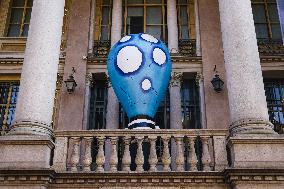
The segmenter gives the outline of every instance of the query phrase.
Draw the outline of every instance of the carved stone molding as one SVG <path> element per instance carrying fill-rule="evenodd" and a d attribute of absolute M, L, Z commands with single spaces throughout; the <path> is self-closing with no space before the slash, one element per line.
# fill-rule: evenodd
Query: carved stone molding
<path fill-rule="evenodd" d="M 273 132 L 273 127 L 274 127 L 272 123 L 266 120 L 258 119 L 244 119 L 235 122 L 230 125 L 230 134 L 233 136 L 239 134 L 275 134 L 274 130 Z"/>
<path fill-rule="evenodd" d="M 87 73 L 86 76 L 86 86 L 90 86 L 90 88 L 93 84 L 93 74 L 91 73 Z"/>
<path fill-rule="evenodd" d="M 182 78 L 183 74 L 182 72 L 172 72 L 170 83 L 170 87 L 181 87 Z"/>

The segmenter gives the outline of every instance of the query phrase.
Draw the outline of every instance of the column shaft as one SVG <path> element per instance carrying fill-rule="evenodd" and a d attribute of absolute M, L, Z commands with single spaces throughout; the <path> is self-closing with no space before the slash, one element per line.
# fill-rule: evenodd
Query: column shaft
<path fill-rule="evenodd" d="M 60 50 L 61 39 L 65 0 L 34 0 L 29 31 L 29 36 L 27 42 L 23 67 L 22 69 L 20 90 L 17 105 L 15 120 L 11 132 L 13 134 L 31 134 L 52 135 L 52 131 L 51 127 L 55 92 Z"/>
<path fill-rule="evenodd" d="M 177 17 L 176 0 L 167 0 L 167 18 L 168 36 L 168 47 L 171 53 L 178 53 L 178 32 Z"/>
<path fill-rule="evenodd" d="M 106 128 L 109 129 L 118 129 L 119 125 L 119 105 L 118 100 L 110 83 L 108 90 L 108 101 L 107 105 L 106 124 Z M 113 46 L 116 42 L 120 40 L 121 36 L 122 24 L 122 0 L 113 0 L 112 18 L 111 37 L 111 46 Z"/>
<path fill-rule="evenodd" d="M 240 0 L 236 1 L 230 0 L 219 0 L 219 5 L 223 43 L 227 81 L 231 122 L 232 122 L 231 129 L 231 134 L 240 133 L 271 133 L 273 126 L 269 121 L 268 116 L 267 105 L 264 90 L 263 80 L 257 43 L 251 5 L 251 0 Z"/>
<path fill-rule="evenodd" d="M 180 91 L 181 89 L 181 85 L 182 73 L 178 73 L 174 72 L 171 79 L 169 92 L 170 94 L 170 125 L 171 129 L 182 129 L 182 120 L 181 103 L 181 95 Z"/>
<path fill-rule="evenodd" d="M 113 46 L 119 39 L 120 41 L 121 36 L 122 24 L 122 0 L 113 0 L 112 18 L 111 24 L 112 22 L 111 31 L 111 46 Z"/>

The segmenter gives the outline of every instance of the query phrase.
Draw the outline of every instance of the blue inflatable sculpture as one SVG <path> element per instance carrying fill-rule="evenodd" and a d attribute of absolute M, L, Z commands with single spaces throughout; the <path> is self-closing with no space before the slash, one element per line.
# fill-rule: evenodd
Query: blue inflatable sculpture
<path fill-rule="evenodd" d="M 124 37 L 112 47 L 108 56 L 107 64 L 108 72 L 112 85 L 117 96 L 127 114 L 130 119 L 130 122 L 128 126 L 129 129 L 136 128 L 144 129 L 155 128 L 155 123 L 153 119 L 161 101 L 164 97 L 169 83 L 172 66 L 168 49 L 161 41 L 148 34 L 132 34 Z"/>

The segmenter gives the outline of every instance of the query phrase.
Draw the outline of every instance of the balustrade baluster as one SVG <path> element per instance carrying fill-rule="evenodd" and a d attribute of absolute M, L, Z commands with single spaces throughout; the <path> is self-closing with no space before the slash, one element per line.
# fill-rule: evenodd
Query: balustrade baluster
<path fill-rule="evenodd" d="M 184 171 L 184 152 L 183 137 L 179 136 L 177 137 L 176 138 L 176 144 L 177 148 L 176 155 L 176 171 Z"/>
<path fill-rule="evenodd" d="M 210 162 L 211 160 L 209 152 L 208 143 L 209 137 L 207 136 L 203 136 L 205 137 L 201 137 L 202 143 L 202 157 L 203 171 L 210 171 Z"/>
<path fill-rule="evenodd" d="M 98 153 L 96 159 L 97 168 L 97 172 L 104 172 L 104 170 L 103 166 L 105 162 L 104 149 L 103 151 L 104 141 L 104 137 L 98 137 L 98 141 L 99 147 Z"/>
<path fill-rule="evenodd" d="M 110 163 L 109 161 L 110 167 L 110 171 L 112 172 L 116 172 L 117 170 L 118 159 L 117 152 L 117 141 L 118 141 L 117 137 L 111 137 L 110 139 L 112 147 L 112 149 L 110 159 Z"/>
<path fill-rule="evenodd" d="M 91 171 L 90 166 L 92 162 L 91 150 L 91 146 L 93 139 L 92 137 L 86 137 L 84 138 L 85 142 L 85 152 L 82 162 L 83 171 Z"/>
<path fill-rule="evenodd" d="M 80 147 L 79 143 L 80 145 L 80 138 L 78 137 L 72 137 L 71 139 L 73 142 L 73 147 L 71 155 L 70 162 L 71 171 L 75 171 L 73 172 L 77 171 L 77 165 L 79 164 L 80 156 L 79 157 L 80 152 L 79 149 L 80 151 L 79 145 Z"/>
<path fill-rule="evenodd" d="M 199 170 L 197 168 L 197 161 L 198 163 L 195 149 L 195 145 L 196 137 L 189 137 L 189 142 L 190 146 L 189 153 L 189 162 L 190 166 L 189 170 L 191 171 L 195 171 Z"/>
<path fill-rule="evenodd" d="M 137 138 L 137 145 L 138 145 L 136 157 L 135 162 L 137 166 L 136 168 L 136 172 L 142 172 L 145 170 L 143 169 L 144 159 L 142 146 L 143 140 L 145 138 L 141 137 L 137 137 L 136 140 Z"/>
<path fill-rule="evenodd" d="M 158 161 L 157 159 L 156 148 L 156 137 L 154 136 L 150 137 L 149 137 L 151 148 L 150 146 L 150 150 L 149 161 L 150 167 L 149 171 L 154 172 L 158 171 L 157 170 L 156 166 Z"/>
<path fill-rule="evenodd" d="M 125 144 L 124 148 L 124 152 L 122 162 L 123 167 L 122 170 L 128 172 L 130 171 L 131 158 L 129 148 L 130 143 L 131 139 L 130 137 L 125 137 L 124 140 L 124 144 Z"/>
<path fill-rule="evenodd" d="M 162 158 L 163 166 L 163 170 L 168 172 L 171 171 L 170 166 L 171 161 L 171 157 L 169 153 L 169 147 L 168 142 L 169 144 L 170 137 L 166 136 L 167 137 L 163 138 L 163 153 Z"/>

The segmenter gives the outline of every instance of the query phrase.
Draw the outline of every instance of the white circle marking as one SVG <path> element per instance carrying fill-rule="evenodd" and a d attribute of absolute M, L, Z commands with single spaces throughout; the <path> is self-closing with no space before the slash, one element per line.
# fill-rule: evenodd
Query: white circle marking
<path fill-rule="evenodd" d="M 153 58 L 156 63 L 160 65 L 164 64 L 166 61 L 166 55 L 164 51 L 163 51 L 159 48 L 155 48 L 153 52 Z"/>
<path fill-rule="evenodd" d="M 126 42 L 130 40 L 131 38 L 131 36 L 123 36 L 125 37 L 121 38 L 120 42 Z"/>
<path fill-rule="evenodd" d="M 127 47 L 123 47 L 118 53 L 117 58 L 117 65 L 122 72 L 125 73 L 130 73 L 135 71 L 138 70 L 142 63 L 142 54 L 138 48 L 134 46 L 125 46 Z"/>
<path fill-rule="evenodd" d="M 150 80 L 148 79 L 144 79 L 142 83 L 142 89 L 146 91 L 150 89 L 152 85 Z"/>
<path fill-rule="evenodd" d="M 157 39 L 154 37 L 148 34 L 141 34 L 142 39 L 146 40 L 146 41 L 154 43 L 158 43 L 158 39 Z"/>

